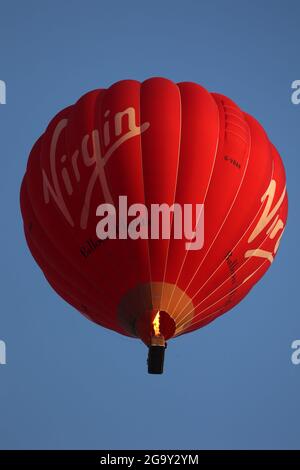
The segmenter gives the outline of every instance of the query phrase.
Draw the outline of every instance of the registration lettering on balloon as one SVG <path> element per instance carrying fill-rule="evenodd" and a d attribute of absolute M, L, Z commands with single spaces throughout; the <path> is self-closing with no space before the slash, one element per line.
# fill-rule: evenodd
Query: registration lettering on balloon
<path fill-rule="evenodd" d="M 224 157 L 225 162 L 226 161 L 227 161 L 239 169 L 241 169 L 241 165 L 237 160 L 230 157 L 226 155 Z"/>
<path fill-rule="evenodd" d="M 104 154 L 101 150 L 99 129 L 94 129 L 91 133 L 84 136 L 81 145 L 81 150 L 77 149 L 71 157 L 72 170 L 76 180 L 80 184 L 80 174 L 78 170 L 78 159 L 81 154 L 82 163 L 87 167 L 94 167 L 85 190 L 80 215 L 80 229 L 86 229 L 90 210 L 91 199 L 95 186 L 99 180 L 103 193 L 106 202 L 112 204 L 113 200 L 111 193 L 109 189 L 106 175 L 105 168 L 109 160 L 114 153 L 122 144 L 147 130 L 150 126 L 150 122 L 145 122 L 137 127 L 135 110 L 132 106 L 123 111 L 116 113 L 114 117 L 114 137 L 116 138 L 112 144 L 107 128 L 107 121 L 105 122 L 103 131 L 104 137 L 104 141 L 107 145 Z M 44 200 L 47 205 L 50 201 L 50 197 L 52 197 L 65 218 L 73 228 L 75 224 L 64 195 L 72 196 L 74 189 L 71 183 L 69 172 L 64 165 L 61 171 L 62 184 L 61 186 L 57 168 L 57 148 L 59 139 L 68 124 L 68 119 L 62 119 L 57 125 L 53 133 L 50 148 L 50 171 L 51 177 L 49 178 L 44 168 L 42 170 Z M 91 138 L 93 151 L 91 155 L 88 149 L 88 143 Z M 124 131 L 123 120 L 127 116 L 128 129 Z M 67 160 L 67 156 L 63 155 L 61 159 L 62 164 Z"/>

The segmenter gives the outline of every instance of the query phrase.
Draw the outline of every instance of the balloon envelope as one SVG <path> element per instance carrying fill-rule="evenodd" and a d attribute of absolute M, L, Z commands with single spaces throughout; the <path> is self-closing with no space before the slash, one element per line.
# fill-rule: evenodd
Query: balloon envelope
<path fill-rule="evenodd" d="M 236 305 L 263 275 L 273 262 L 287 218 L 287 197 L 283 164 L 279 155 L 259 123 L 227 97 L 209 92 L 198 84 L 187 82 L 176 84 L 164 78 L 151 78 L 142 83 L 132 80 L 119 81 L 109 88 L 89 92 L 72 105 L 57 114 L 32 149 L 21 189 L 21 204 L 26 239 L 32 254 L 55 291 L 84 315 L 100 325 L 126 335 L 140 338 L 148 345 L 153 334 L 153 320 L 160 310 L 160 332 L 166 339 L 183 334 L 204 326 Z M 126 210 L 137 203 L 149 210 L 155 205 L 177 206 L 204 204 L 194 223 L 195 231 L 200 217 L 204 225 L 203 246 L 198 249 L 187 249 L 187 237 L 132 238 L 128 236 L 126 215 L 116 220 L 116 238 L 99 239 L 96 229 L 100 221 L 98 206 L 106 203 L 117 207 L 120 196 L 126 196 Z M 170 214 L 170 228 L 174 224 L 175 214 Z M 152 221 L 147 219 L 149 232 Z"/>

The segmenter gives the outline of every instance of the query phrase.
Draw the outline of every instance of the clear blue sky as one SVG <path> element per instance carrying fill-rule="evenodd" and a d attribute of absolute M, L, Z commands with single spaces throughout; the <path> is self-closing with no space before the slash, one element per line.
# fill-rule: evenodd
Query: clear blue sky
<path fill-rule="evenodd" d="M 170 449 L 183 448 L 299 448 L 300 393 L 300 367 L 291 364 L 291 341 L 300 339 L 299 284 L 299 169 L 300 106 L 291 105 L 291 81 L 299 79 L 300 5 L 298 1 L 259 0 L 145 1 L 0 1 L 0 79 L 7 83 L 7 104 L 0 107 L 1 196 L 0 201 L 1 227 L 1 275 L 0 338 L 7 344 L 7 365 L 0 367 L 0 448 L 123 448 Z M 226 94 L 262 123 L 282 156 L 287 172 L 290 207 L 288 225 L 275 263 L 260 283 L 241 304 L 231 312 L 203 329 L 169 343 L 164 376 L 146 375 L 146 348 L 139 342 L 100 328 L 82 317 L 51 290 L 31 256 L 24 241 L 19 205 L 19 188 L 31 146 L 57 111 L 71 103 L 88 90 L 105 86 L 124 78 L 142 79 L 160 75 L 176 81 L 188 80 L 200 83 L 210 90 Z"/>

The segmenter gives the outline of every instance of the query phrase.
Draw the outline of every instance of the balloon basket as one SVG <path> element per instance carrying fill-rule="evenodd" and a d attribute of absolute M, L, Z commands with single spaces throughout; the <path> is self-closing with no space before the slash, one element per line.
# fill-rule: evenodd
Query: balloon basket
<path fill-rule="evenodd" d="M 149 347 L 148 354 L 148 374 L 162 374 L 164 367 L 164 359 L 165 355 L 166 343 L 162 336 L 156 336 L 151 339 L 151 343 Z"/>

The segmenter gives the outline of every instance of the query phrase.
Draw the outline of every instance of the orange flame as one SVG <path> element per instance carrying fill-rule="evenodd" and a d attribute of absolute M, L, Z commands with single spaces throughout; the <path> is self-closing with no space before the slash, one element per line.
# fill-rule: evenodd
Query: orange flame
<path fill-rule="evenodd" d="M 153 321 L 153 327 L 155 336 L 160 336 L 160 312 L 158 311 Z"/>

